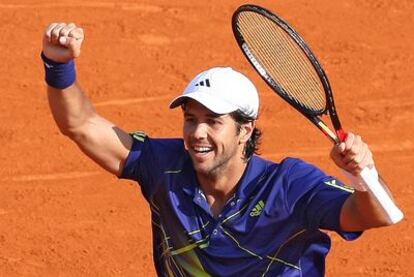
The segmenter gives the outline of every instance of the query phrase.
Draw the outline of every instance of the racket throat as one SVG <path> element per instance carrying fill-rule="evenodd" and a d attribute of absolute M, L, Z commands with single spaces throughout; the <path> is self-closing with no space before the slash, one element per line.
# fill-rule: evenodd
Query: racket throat
<path fill-rule="evenodd" d="M 338 117 L 336 111 L 335 107 L 333 103 L 333 97 L 331 100 L 331 104 L 329 108 L 329 112 L 332 124 L 334 128 L 338 139 L 337 143 L 344 142 L 347 136 L 347 134 L 344 129 L 343 129 Z"/>
<path fill-rule="evenodd" d="M 313 123 L 330 139 L 331 139 L 334 144 L 340 143 L 339 137 L 330 129 L 329 128 L 324 122 L 317 118 L 310 118 Z"/>

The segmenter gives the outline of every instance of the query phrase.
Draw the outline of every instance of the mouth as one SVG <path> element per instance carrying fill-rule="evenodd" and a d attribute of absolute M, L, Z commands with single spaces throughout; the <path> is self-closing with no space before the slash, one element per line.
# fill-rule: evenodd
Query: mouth
<path fill-rule="evenodd" d="M 212 147 L 204 146 L 196 146 L 192 147 L 193 152 L 201 154 L 209 153 L 209 152 L 213 151 L 213 148 Z"/>
<path fill-rule="evenodd" d="M 192 153 L 192 155 L 197 161 L 201 162 L 207 159 L 210 153 L 212 153 L 214 149 L 212 146 L 192 146 L 190 149 Z"/>

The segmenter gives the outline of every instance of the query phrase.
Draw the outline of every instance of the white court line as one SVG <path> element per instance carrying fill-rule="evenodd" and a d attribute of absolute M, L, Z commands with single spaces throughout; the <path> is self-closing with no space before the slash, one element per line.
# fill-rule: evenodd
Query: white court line
<path fill-rule="evenodd" d="M 78 7 L 85 8 L 117 8 L 125 10 L 134 10 L 146 12 L 160 12 L 163 10 L 162 7 L 154 5 L 149 5 L 132 3 L 122 2 L 89 2 L 85 2 L 73 3 L 54 3 L 32 4 L 0 4 L 0 9 L 22 9 L 45 8 L 74 8 Z"/>
<path fill-rule="evenodd" d="M 21 175 L 19 176 L 9 177 L 1 179 L 1 181 L 23 182 L 32 181 L 41 181 L 54 180 L 71 179 L 75 179 L 82 178 L 104 174 L 104 171 L 92 171 L 88 172 L 73 172 L 61 173 L 43 174 Z"/>
<path fill-rule="evenodd" d="M 100 102 L 94 103 L 94 106 L 98 107 L 107 106 L 113 106 L 126 105 L 139 103 L 155 101 L 171 100 L 175 97 L 171 95 L 165 95 L 165 96 L 145 97 L 139 98 L 121 99 L 111 100 Z"/>
<path fill-rule="evenodd" d="M 117 106 L 133 104 L 147 102 L 158 101 L 171 100 L 171 101 L 176 97 L 180 95 L 181 94 L 175 94 L 177 95 L 173 95 L 153 96 L 136 98 L 122 99 L 117 99 L 99 102 L 95 102 L 93 105 L 97 107 L 110 106 Z"/>

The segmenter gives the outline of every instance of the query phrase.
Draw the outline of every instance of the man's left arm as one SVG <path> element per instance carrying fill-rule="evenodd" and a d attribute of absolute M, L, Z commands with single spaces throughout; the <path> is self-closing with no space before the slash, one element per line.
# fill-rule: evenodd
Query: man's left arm
<path fill-rule="evenodd" d="M 349 177 L 351 182 L 350 186 L 355 187 L 355 192 L 347 198 L 341 210 L 340 219 L 340 226 L 343 231 L 360 231 L 375 227 L 388 226 L 393 224 L 382 207 L 378 198 L 368 189 L 358 182 L 360 174 L 364 168 L 369 168 L 373 176 L 378 179 L 388 196 L 392 199 L 391 193 L 385 183 L 376 171 L 372 153 L 366 143 L 357 134 L 349 133 L 345 141 L 334 146 L 331 152 L 331 158 L 340 168 L 344 170 Z"/>

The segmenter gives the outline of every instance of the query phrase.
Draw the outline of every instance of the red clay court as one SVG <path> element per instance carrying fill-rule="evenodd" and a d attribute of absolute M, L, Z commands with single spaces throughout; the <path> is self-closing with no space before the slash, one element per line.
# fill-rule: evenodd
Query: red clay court
<path fill-rule="evenodd" d="M 246 61 L 234 40 L 230 24 L 232 12 L 245 1 L 228 0 L 224 1 L 153 0 L 135 1 L 12 1 L 0 0 L 0 57 L 1 110 L 0 115 L 0 243 L 0 276 L 155 276 L 151 248 L 150 212 L 137 184 L 127 181 L 121 181 L 100 169 L 80 152 L 74 144 L 59 133 L 48 108 L 40 56 L 42 30 L 53 21 L 75 22 L 85 28 L 86 38 L 81 58 L 77 61 L 79 81 L 100 113 L 128 131 L 143 130 L 151 136 L 176 137 L 181 136 L 181 111 L 168 109 L 168 102 L 183 90 L 188 81 L 197 73 L 211 66 L 228 65 L 242 71 L 254 81 L 260 90 L 262 104 L 259 125 L 265 133 L 261 151 L 264 157 L 277 161 L 286 156 L 301 157 L 335 175 L 342 176 L 329 159 L 330 142 L 305 119 L 271 92 Z M 405 221 L 393 227 L 369 231 L 358 240 L 348 244 L 332 233 L 333 247 L 327 262 L 327 276 L 412 276 L 414 269 L 414 225 L 412 221 L 414 190 L 412 182 L 414 159 L 414 82 L 411 67 L 414 63 L 414 48 L 413 23 L 414 2 L 409 0 L 354 0 L 340 1 L 318 0 L 313 1 L 298 0 L 294 1 L 254 1 L 276 12 L 293 25 L 309 43 L 327 72 L 336 97 L 337 107 L 344 127 L 360 134 L 370 143 L 379 169 L 391 188 L 396 201 L 405 212 Z"/>

